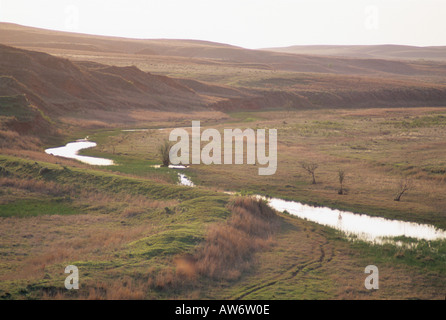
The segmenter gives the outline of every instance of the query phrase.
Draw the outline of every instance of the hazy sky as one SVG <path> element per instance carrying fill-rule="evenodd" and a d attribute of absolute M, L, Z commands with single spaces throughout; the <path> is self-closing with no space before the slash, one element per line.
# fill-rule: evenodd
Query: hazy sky
<path fill-rule="evenodd" d="M 312 44 L 401 44 L 422 46 L 439 45 L 446 45 L 446 0 L 221 0 L 111 0 L 107 1 L 87 0 L 0 0 L 0 21 L 58 30 L 94 34 L 141 38 L 165 38 L 206 40 L 231 44 L 249 48 L 257 48 Z"/>

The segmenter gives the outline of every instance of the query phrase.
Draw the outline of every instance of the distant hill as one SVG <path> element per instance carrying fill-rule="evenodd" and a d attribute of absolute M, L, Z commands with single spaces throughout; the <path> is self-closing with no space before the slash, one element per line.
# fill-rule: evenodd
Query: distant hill
<path fill-rule="evenodd" d="M 345 57 L 350 58 L 373 59 L 409 60 L 425 60 L 446 61 L 446 46 L 438 46 L 424 47 L 397 45 L 308 45 L 304 46 L 296 46 L 272 48 L 262 49 L 266 51 L 311 55 Z"/>
<path fill-rule="evenodd" d="M 183 113 L 206 110 L 228 111 L 270 109 L 390 107 L 444 106 L 446 102 L 446 63 L 400 61 L 366 58 L 343 58 L 252 50 L 228 45 L 196 40 L 141 40 L 87 35 L 46 30 L 26 27 L 0 22 L 0 73 L 0 97 L 23 96 L 27 102 L 51 119 L 66 117 L 107 121 L 136 121 L 130 114 L 134 110 L 166 111 Z M 198 74 L 207 79 L 199 81 L 194 77 Z M 160 74 L 149 72 L 152 68 L 158 70 Z M 170 76 L 171 72 L 179 76 Z"/>
<path fill-rule="evenodd" d="M 35 106 L 51 119 L 63 116 L 77 116 L 99 119 L 106 119 L 107 112 L 121 112 L 120 120 L 124 121 L 126 117 L 131 111 L 140 109 L 157 111 L 185 112 L 211 109 L 221 111 L 250 110 L 278 108 L 297 108 L 395 106 L 444 105 L 446 98 L 446 87 L 439 85 L 426 85 L 411 82 L 329 75 L 324 76 L 312 74 L 283 78 L 271 78 L 248 83 L 248 87 L 234 88 L 206 83 L 190 79 L 177 79 L 141 71 L 136 66 L 120 67 L 112 66 L 86 61 L 72 61 L 40 52 L 31 51 L 0 45 L 0 96 L 10 96 L 24 95 L 29 103 Z"/>
<path fill-rule="evenodd" d="M 132 109 L 170 110 L 175 111 L 181 110 L 185 111 L 204 108 L 207 103 L 206 99 L 174 79 L 165 76 L 155 75 L 142 71 L 135 67 L 116 67 L 86 62 L 75 62 L 55 57 L 45 53 L 31 51 L 0 45 L 0 96 L 8 96 L 24 94 L 30 102 L 38 106 L 41 110 L 50 115 L 58 116 L 63 114 L 84 112 L 94 109 L 106 111 Z"/>
<path fill-rule="evenodd" d="M 240 65 L 253 64 L 259 68 L 297 72 L 331 73 L 338 74 L 364 74 L 419 75 L 446 74 L 446 70 L 438 70 L 437 65 L 424 62 L 388 61 L 380 59 L 388 56 L 395 58 L 400 54 L 404 59 L 418 52 L 417 58 L 427 57 L 429 52 L 433 56 L 440 57 L 444 52 L 444 48 L 434 48 L 426 49 L 422 52 L 415 47 L 371 46 L 357 46 L 355 54 L 352 46 L 348 47 L 315 46 L 301 47 L 280 48 L 265 50 L 251 50 L 225 44 L 194 40 L 142 39 L 132 39 L 81 34 L 48 30 L 28 27 L 7 23 L 0 23 L 0 43 L 21 48 L 48 52 L 53 54 L 61 51 L 70 52 L 74 55 L 84 53 L 122 54 L 144 56 L 179 57 L 190 59 L 206 59 L 210 62 L 216 62 L 235 63 Z M 346 52 L 353 52 L 349 56 Z"/>

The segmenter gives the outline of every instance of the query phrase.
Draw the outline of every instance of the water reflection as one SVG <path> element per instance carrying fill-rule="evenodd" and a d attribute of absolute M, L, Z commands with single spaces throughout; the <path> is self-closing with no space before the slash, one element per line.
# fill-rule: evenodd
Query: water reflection
<path fill-rule="evenodd" d="M 342 231 L 348 235 L 364 241 L 382 244 L 389 243 L 404 245 L 401 241 L 395 241 L 391 238 L 402 236 L 422 240 L 433 240 L 446 239 L 446 231 L 438 229 L 434 226 L 403 221 L 393 220 L 380 217 L 375 217 L 323 207 L 315 207 L 297 202 L 284 200 L 276 198 L 268 198 L 257 196 L 267 201 L 271 207 L 278 211 L 283 212 L 285 211 L 300 218 L 315 222 Z M 93 165 L 110 165 L 114 164 L 112 160 L 100 158 L 78 155 L 79 150 L 95 147 L 97 143 L 83 139 L 78 141 L 69 143 L 65 146 L 56 148 L 52 148 L 45 150 L 46 153 L 58 156 L 75 159 Z M 178 173 L 179 184 L 184 186 L 195 187 L 195 185 L 184 173 Z M 184 169 L 188 167 L 184 166 L 174 166 L 172 165 L 168 168 L 179 169 Z M 235 194 L 232 192 L 226 192 L 229 194 Z M 161 167 L 157 165 L 153 167 Z"/>
<path fill-rule="evenodd" d="M 79 150 L 95 147 L 97 144 L 94 142 L 83 139 L 68 143 L 64 146 L 53 148 L 46 149 L 45 152 L 52 155 L 57 156 L 74 159 L 92 165 L 108 166 L 114 164 L 113 160 L 108 159 L 86 156 L 78 155 Z"/>
<path fill-rule="evenodd" d="M 358 238 L 365 241 L 379 243 L 385 243 L 389 241 L 389 238 L 404 236 L 410 238 L 429 240 L 433 240 L 446 239 L 446 232 L 435 227 L 435 226 L 396 220 L 392 220 L 380 217 L 374 217 L 362 214 L 355 214 L 350 212 L 342 211 L 325 207 L 315 207 L 292 201 L 288 201 L 276 198 L 267 198 L 269 205 L 278 211 L 282 212 L 286 211 L 292 215 L 327 226 L 331 227 Z"/>
<path fill-rule="evenodd" d="M 180 173 L 178 173 L 179 180 L 179 184 L 182 185 L 191 187 L 195 187 L 194 183 L 184 174 Z"/>

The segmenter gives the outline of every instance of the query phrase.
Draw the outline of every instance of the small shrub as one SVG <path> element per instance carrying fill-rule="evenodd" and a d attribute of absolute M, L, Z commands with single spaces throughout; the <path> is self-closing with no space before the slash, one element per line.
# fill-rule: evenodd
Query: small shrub
<path fill-rule="evenodd" d="M 4 177 L 9 175 L 10 174 L 9 172 L 5 167 L 1 166 L 0 167 L 0 176 L 4 176 Z"/>
<path fill-rule="evenodd" d="M 219 224 L 211 226 L 207 234 L 205 243 L 195 255 L 196 261 L 195 265 L 198 272 L 203 275 L 213 278 L 218 278 L 232 280 L 238 278 L 244 270 L 250 267 L 252 255 L 256 252 L 268 246 L 271 241 L 271 237 L 277 230 L 279 225 L 277 217 L 274 211 L 264 201 L 260 201 L 252 198 L 245 197 L 236 199 L 230 207 L 232 215 L 226 224 Z"/>
<path fill-rule="evenodd" d="M 43 167 L 39 170 L 39 175 L 43 175 L 49 173 L 51 170 L 49 168 Z"/>
<path fill-rule="evenodd" d="M 339 169 L 338 172 L 338 177 L 340 185 L 340 189 L 338 190 L 338 194 L 341 195 L 345 194 L 344 185 L 345 175 L 345 171 L 341 169 Z"/>
<path fill-rule="evenodd" d="M 160 157 L 162 162 L 162 166 L 165 167 L 169 166 L 170 162 L 170 159 L 169 154 L 171 147 L 171 143 L 168 141 L 170 140 L 165 140 L 158 148 L 158 153 Z"/>

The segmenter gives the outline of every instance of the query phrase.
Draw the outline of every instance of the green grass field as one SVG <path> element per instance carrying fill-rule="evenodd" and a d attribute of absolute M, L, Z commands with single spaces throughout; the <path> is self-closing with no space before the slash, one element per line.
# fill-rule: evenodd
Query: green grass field
<path fill-rule="evenodd" d="M 4 299 L 167 299 L 175 298 L 198 299 L 444 299 L 446 250 L 445 241 L 422 242 L 415 248 L 371 244 L 349 240 L 341 232 L 284 214 L 278 214 L 278 228 L 264 239 L 243 231 L 253 229 L 254 220 L 245 215 L 238 217 L 239 209 L 233 205 L 236 198 L 220 191 L 229 190 L 245 194 L 257 193 L 385 217 L 431 224 L 445 229 L 443 167 L 444 109 L 386 109 L 323 111 L 244 112 L 231 114 L 231 118 L 215 124 L 215 128 L 277 128 L 279 133 L 278 173 L 267 177 L 257 176 L 257 165 L 193 165 L 185 171 L 199 187 L 191 188 L 177 185 L 177 170 L 151 167 L 161 163 L 155 149 L 167 137 L 169 130 L 152 130 L 140 132 L 123 132 L 119 129 L 69 134 L 75 139 L 87 135 L 99 144 L 97 148 L 83 150 L 82 154 L 114 159 L 116 166 L 98 168 L 49 157 L 53 162 L 1 155 L 1 243 L 0 296 Z M 71 264 L 79 267 L 81 289 L 75 292 L 64 289 L 64 267 Z M 380 290 L 371 291 L 364 288 L 364 268 L 372 263 L 380 269 Z M 396 185 L 403 175 L 409 175 L 416 183 L 399 202 L 393 201 Z M 300 160 L 317 160 L 316 185 L 299 165 Z M 337 171 L 343 167 L 347 174 L 345 184 L 347 195 L 338 195 Z M 231 265 L 224 277 L 216 275 L 221 261 L 230 261 L 238 251 L 238 262 Z M 412 239 L 397 239 L 410 244 Z"/>

